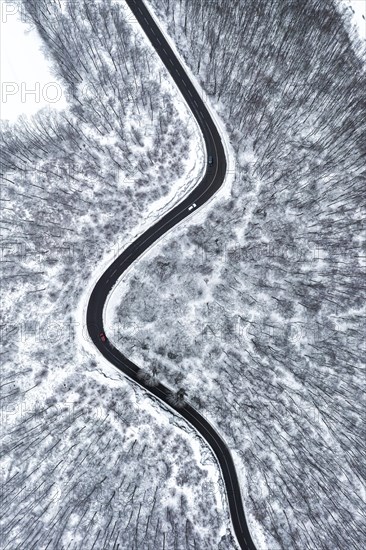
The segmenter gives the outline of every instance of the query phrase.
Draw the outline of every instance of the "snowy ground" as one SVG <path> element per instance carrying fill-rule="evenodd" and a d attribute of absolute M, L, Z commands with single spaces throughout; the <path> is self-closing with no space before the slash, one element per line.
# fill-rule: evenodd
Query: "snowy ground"
<path fill-rule="evenodd" d="M 0 7 L 0 50 L 1 72 L 1 97 L 0 101 L 1 119 L 13 122 L 20 116 L 31 116 L 43 108 L 60 110 L 65 108 L 67 103 L 64 89 L 61 82 L 52 73 L 52 65 L 42 52 L 42 41 L 34 26 L 26 23 L 25 18 L 26 12 L 19 2 L 7 2 L 1 0 Z"/>
<path fill-rule="evenodd" d="M 361 359 L 365 351 L 363 337 L 364 272 L 362 214 L 364 180 L 361 138 L 364 121 L 362 108 L 365 85 L 362 48 L 346 17 L 341 19 L 331 5 L 310 1 L 300 7 L 292 2 L 232 3 L 229 15 L 210 2 L 173 4 L 165 0 L 151 3 L 191 69 L 195 73 L 226 126 L 235 157 L 235 178 L 228 199 L 217 197 L 188 223 L 175 229 L 123 278 L 109 309 L 109 330 L 118 348 L 147 370 L 157 367 L 160 379 L 172 388 L 186 387 L 189 400 L 217 426 L 233 451 L 246 499 L 247 513 L 259 548 L 329 549 L 362 548 L 362 528 L 359 512 L 364 505 L 362 462 L 362 405 L 358 389 L 364 386 Z"/>
<path fill-rule="evenodd" d="M 358 31 L 360 37 L 364 40 L 366 40 L 366 4 L 365 0 L 341 0 L 344 5 L 352 12 L 352 19 L 354 24 Z"/>
<path fill-rule="evenodd" d="M 44 104 L 27 102 L 5 112 L 2 139 L 1 300 L 1 356 L 2 520 L 1 527 L 3 548 L 115 548 L 175 548 L 235 548 L 227 529 L 231 526 L 218 469 L 209 451 L 196 434 L 168 410 L 164 410 L 137 387 L 126 381 L 88 345 L 82 314 L 93 279 L 121 248 L 175 204 L 200 178 L 205 158 L 199 131 L 162 65 L 127 11 L 121 8 L 100 12 L 98 2 L 89 2 L 84 10 L 92 10 L 98 33 L 88 22 L 88 11 L 67 11 L 65 2 L 60 4 L 27 1 L 27 9 L 39 14 L 46 33 L 43 39 L 47 60 L 33 47 L 40 42 L 35 28 L 25 37 L 21 21 L 11 23 L 3 37 L 19 36 L 19 59 L 12 61 L 18 81 L 31 85 L 25 48 L 39 58 L 31 77 L 44 83 L 50 75 L 61 86 L 68 104 L 39 110 Z M 112 59 L 122 56 L 121 42 L 124 46 L 119 75 L 115 76 Z M 67 54 L 55 46 L 66 34 L 69 46 Z M 108 18 L 110 39 L 103 30 L 103 16 Z M 12 124 L 19 112 L 29 116 Z M 117 98 L 119 88 L 127 93 Z M 93 47 L 98 42 L 98 55 Z M 118 28 L 118 38 L 112 34 Z"/>

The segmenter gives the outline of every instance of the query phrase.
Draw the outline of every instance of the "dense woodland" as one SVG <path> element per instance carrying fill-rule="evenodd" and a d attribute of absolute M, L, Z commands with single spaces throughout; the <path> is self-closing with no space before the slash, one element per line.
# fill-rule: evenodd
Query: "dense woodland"
<path fill-rule="evenodd" d="M 265 534 L 268 549 L 329 550 L 365 547 L 364 397 L 365 379 L 362 362 L 365 352 L 365 182 L 366 78 L 360 45 L 351 30 L 350 23 L 332 1 L 259 0 L 210 1 L 152 0 L 151 4 L 207 93 L 210 103 L 222 118 L 235 153 L 236 166 L 230 199 L 213 202 L 203 223 L 193 220 L 184 228 L 176 229 L 129 274 L 127 289 L 114 321 L 115 339 L 121 349 L 146 369 L 156 369 L 159 377 L 173 387 L 185 387 L 188 399 L 219 428 L 232 449 L 244 490 L 246 509 L 255 541 L 259 529 Z"/>
<path fill-rule="evenodd" d="M 22 119 L 15 125 L 4 124 L 1 139 L 1 341 L 1 548 L 6 549 L 154 549 L 233 549 L 228 512 L 221 496 L 219 471 L 207 447 L 168 411 L 164 412 L 137 387 L 128 383 L 115 371 L 89 356 L 77 334 L 82 319 L 75 314 L 82 295 L 106 253 L 117 251 L 137 231 L 155 200 L 165 198 L 182 176 L 186 180 L 191 146 L 199 153 L 195 127 L 186 108 L 178 103 L 175 89 L 157 57 L 124 7 L 108 1 L 66 2 L 36 0 L 24 2 L 24 12 L 44 40 L 45 53 L 52 61 L 56 79 L 61 82 L 68 97 L 69 109 L 58 113 L 42 112 L 30 119 Z"/>
<path fill-rule="evenodd" d="M 114 375 L 116 384 L 104 384 L 101 376 L 93 376 L 96 365 L 85 363 L 79 371 L 71 374 L 55 387 L 53 395 L 45 399 L 35 395 L 2 409 L 2 463 L 3 469 L 1 509 L 2 548 L 60 548 L 67 549 L 95 548 L 168 549 L 209 548 L 221 544 L 223 549 L 230 549 L 230 536 L 219 536 L 222 526 L 220 496 L 213 490 L 220 480 L 212 476 L 203 461 L 214 461 L 202 447 L 198 456 L 190 442 L 196 438 L 194 433 L 186 434 L 176 426 L 176 420 L 167 411 L 162 415 L 161 410 L 138 390 Z M 11 377 L 4 377 L 3 384 L 11 388 Z"/>

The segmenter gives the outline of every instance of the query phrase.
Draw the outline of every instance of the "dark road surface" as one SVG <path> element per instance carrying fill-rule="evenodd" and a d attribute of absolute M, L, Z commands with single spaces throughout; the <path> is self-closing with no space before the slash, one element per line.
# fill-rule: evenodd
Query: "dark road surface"
<path fill-rule="evenodd" d="M 144 383 L 141 376 L 142 370 L 129 360 L 109 342 L 108 337 L 104 343 L 99 335 L 105 330 L 103 326 L 103 310 L 108 295 L 119 278 L 130 265 L 161 236 L 196 209 L 187 210 L 194 202 L 199 209 L 222 185 L 226 171 L 226 159 L 221 139 L 214 123 L 200 96 L 191 83 L 183 68 L 141 0 L 126 0 L 142 28 L 179 88 L 201 129 L 207 149 L 207 156 L 213 158 L 212 166 L 208 165 L 204 177 L 192 192 L 183 201 L 137 239 L 115 260 L 98 281 L 91 295 L 87 310 L 87 328 L 92 341 L 105 358 L 126 375 L 172 408 L 194 426 L 211 447 L 219 462 L 226 487 L 232 522 L 239 545 L 243 549 L 256 550 L 250 535 L 244 512 L 240 489 L 234 464 L 229 450 L 219 435 L 201 415 L 186 402 L 177 407 L 172 404 L 172 391 L 159 382 L 154 387 Z"/>

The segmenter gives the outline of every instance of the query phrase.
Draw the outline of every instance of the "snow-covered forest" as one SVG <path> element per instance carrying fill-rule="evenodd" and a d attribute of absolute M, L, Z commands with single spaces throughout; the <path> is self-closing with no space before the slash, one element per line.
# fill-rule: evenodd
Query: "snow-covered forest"
<path fill-rule="evenodd" d="M 110 318 L 116 346 L 137 363 L 174 388 L 184 387 L 189 401 L 218 428 L 232 450 L 242 484 L 246 510 L 255 542 L 259 531 L 266 536 L 265 549 L 362 549 L 365 543 L 364 414 L 365 294 L 365 80 L 364 46 L 354 31 L 349 13 L 333 1 L 255 0 L 212 1 L 174 0 L 151 0 L 151 6 L 207 93 L 211 105 L 220 116 L 235 154 L 235 175 L 230 199 L 215 200 L 181 228 L 176 228 L 137 265 L 123 282 L 121 304 Z"/>
<path fill-rule="evenodd" d="M 235 548 L 230 532 L 230 522 L 218 469 L 207 446 L 177 417 L 160 406 L 103 361 L 99 353 L 91 354 L 86 341 L 77 339 L 82 319 L 76 316 L 88 285 L 106 256 L 116 251 L 178 201 L 180 196 L 195 185 L 203 170 L 203 151 L 197 127 L 158 58 L 123 3 L 108 1 L 69 2 L 26 0 L 23 11 L 44 42 L 44 52 L 67 93 L 67 108 L 62 111 L 41 110 L 36 116 L 3 125 L 1 141 L 1 305 L 1 549 L 144 549 L 163 548 L 190 549 Z"/>

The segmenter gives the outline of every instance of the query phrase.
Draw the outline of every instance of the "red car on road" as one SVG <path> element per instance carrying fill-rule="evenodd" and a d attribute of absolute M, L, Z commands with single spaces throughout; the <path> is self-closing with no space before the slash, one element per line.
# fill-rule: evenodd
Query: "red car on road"
<path fill-rule="evenodd" d="M 100 333 L 99 334 L 100 339 L 103 343 L 106 342 L 107 339 L 105 334 L 106 333 L 102 332 Z"/>

